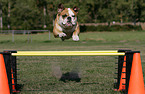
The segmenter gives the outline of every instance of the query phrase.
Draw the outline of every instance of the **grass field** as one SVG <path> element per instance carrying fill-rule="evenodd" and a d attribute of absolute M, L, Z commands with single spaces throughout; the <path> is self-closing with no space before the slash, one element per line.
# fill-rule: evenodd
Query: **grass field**
<path fill-rule="evenodd" d="M 114 89 L 114 78 L 116 77 L 115 72 L 115 67 L 118 66 L 114 63 L 118 61 L 117 60 L 116 57 L 112 56 L 84 56 L 86 57 L 80 56 L 74 56 L 60 57 L 62 56 L 56 57 L 45 57 L 47 56 L 40 57 L 36 56 L 38 57 L 17 57 L 18 68 L 20 69 L 18 72 L 18 79 L 21 79 L 17 82 L 22 86 L 20 94 L 121 94 L 121 92 L 116 92 L 112 89 Z M 1 34 L 0 37 L 0 51 L 7 50 L 36 50 L 34 51 L 43 50 L 53 51 L 66 50 L 68 51 L 73 50 L 80 51 L 80 50 L 84 51 L 103 50 L 112 50 L 125 49 L 136 50 L 141 51 L 141 55 L 143 70 L 144 73 L 145 69 L 145 32 L 92 32 L 88 33 L 81 33 L 80 36 L 80 41 L 78 42 L 73 42 L 72 39 L 63 42 L 59 39 L 55 39 L 51 33 L 51 40 L 49 40 L 49 34 L 47 33 L 39 34 L 35 34 L 31 35 L 32 37 L 32 43 L 27 41 L 27 39 L 28 35 L 15 35 L 15 42 L 11 42 L 12 40 L 12 36 L 10 35 L 5 35 Z M 61 81 L 59 81 L 59 78 L 62 71 L 63 75 L 64 73 L 71 72 L 77 72 L 81 78 L 81 82 L 69 81 L 65 82 Z M 145 80 L 145 75 L 144 78 Z"/>

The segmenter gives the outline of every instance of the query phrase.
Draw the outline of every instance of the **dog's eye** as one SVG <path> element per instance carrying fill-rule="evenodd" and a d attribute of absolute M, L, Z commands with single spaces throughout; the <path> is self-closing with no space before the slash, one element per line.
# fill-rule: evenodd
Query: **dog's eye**
<path fill-rule="evenodd" d="M 62 15 L 63 18 L 67 17 L 66 13 L 65 15 Z"/>
<path fill-rule="evenodd" d="M 72 17 L 75 17 L 75 15 L 72 15 Z"/>

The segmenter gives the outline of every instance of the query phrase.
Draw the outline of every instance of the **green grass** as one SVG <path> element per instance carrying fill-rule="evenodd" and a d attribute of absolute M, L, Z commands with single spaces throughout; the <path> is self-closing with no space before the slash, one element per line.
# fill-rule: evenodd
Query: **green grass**
<path fill-rule="evenodd" d="M 121 94 L 121 92 L 116 92 L 112 89 L 114 89 L 114 78 L 116 77 L 115 72 L 115 66 L 116 68 L 115 62 L 118 62 L 117 61 L 116 57 L 112 56 L 84 56 L 86 57 L 80 56 L 72 56 L 64 57 L 58 56 L 60 57 L 18 57 L 17 59 L 18 67 L 20 70 L 18 72 L 18 78 L 20 79 L 17 83 L 23 85 L 22 90 L 19 94 L 61 94 L 59 93 L 66 94 Z M 51 51 L 64 50 L 84 50 L 82 51 L 91 50 L 113 50 L 124 49 L 137 50 L 141 51 L 141 55 L 142 61 L 143 73 L 145 70 L 145 32 L 91 32 L 89 33 L 81 33 L 80 36 L 80 40 L 79 42 L 75 42 L 71 39 L 63 42 L 58 38 L 59 39 L 54 38 L 52 34 L 51 35 L 51 40 L 49 40 L 49 35 L 48 33 L 40 34 L 36 34 L 32 35 L 32 43 L 27 41 L 28 35 L 15 35 L 15 42 L 11 42 L 12 40 L 12 36 L 10 35 L 0 35 L 0 51 L 7 50 L 47 50 Z M 68 81 L 65 83 L 61 81 L 59 81 L 58 75 L 60 75 L 59 67 L 60 69 L 61 67 L 61 72 L 64 73 L 72 71 L 78 71 L 80 74 L 81 78 L 81 82 Z"/>

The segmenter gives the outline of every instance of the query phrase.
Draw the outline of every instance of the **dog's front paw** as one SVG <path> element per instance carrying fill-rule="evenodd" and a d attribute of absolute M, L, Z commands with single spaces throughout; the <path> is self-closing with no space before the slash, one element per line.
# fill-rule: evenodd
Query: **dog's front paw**
<path fill-rule="evenodd" d="M 60 32 L 59 37 L 65 37 L 68 36 L 64 33 L 61 33 Z"/>
<path fill-rule="evenodd" d="M 74 41 L 79 41 L 79 36 L 75 35 L 72 36 L 73 40 Z"/>

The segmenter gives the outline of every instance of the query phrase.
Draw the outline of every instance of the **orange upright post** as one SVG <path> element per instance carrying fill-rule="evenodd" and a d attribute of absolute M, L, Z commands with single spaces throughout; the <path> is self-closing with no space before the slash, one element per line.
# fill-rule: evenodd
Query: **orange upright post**
<path fill-rule="evenodd" d="M 143 75 L 141 62 L 140 53 L 134 53 L 133 56 L 132 66 L 131 71 L 130 77 L 128 90 L 128 94 L 145 94 L 144 89 L 144 84 Z"/>
<path fill-rule="evenodd" d="M 126 56 L 124 56 L 124 60 L 122 70 L 120 81 L 120 83 L 118 91 L 120 91 L 125 90 L 126 78 Z"/>
<path fill-rule="evenodd" d="M 13 73 L 13 69 L 11 69 L 11 74 L 12 72 L 11 76 L 12 74 L 12 92 L 17 92 L 15 86 L 14 77 Z"/>
<path fill-rule="evenodd" d="M 0 94 L 10 94 L 10 90 L 8 82 L 7 74 L 5 66 L 4 59 L 2 54 L 0 54 Z"/>

